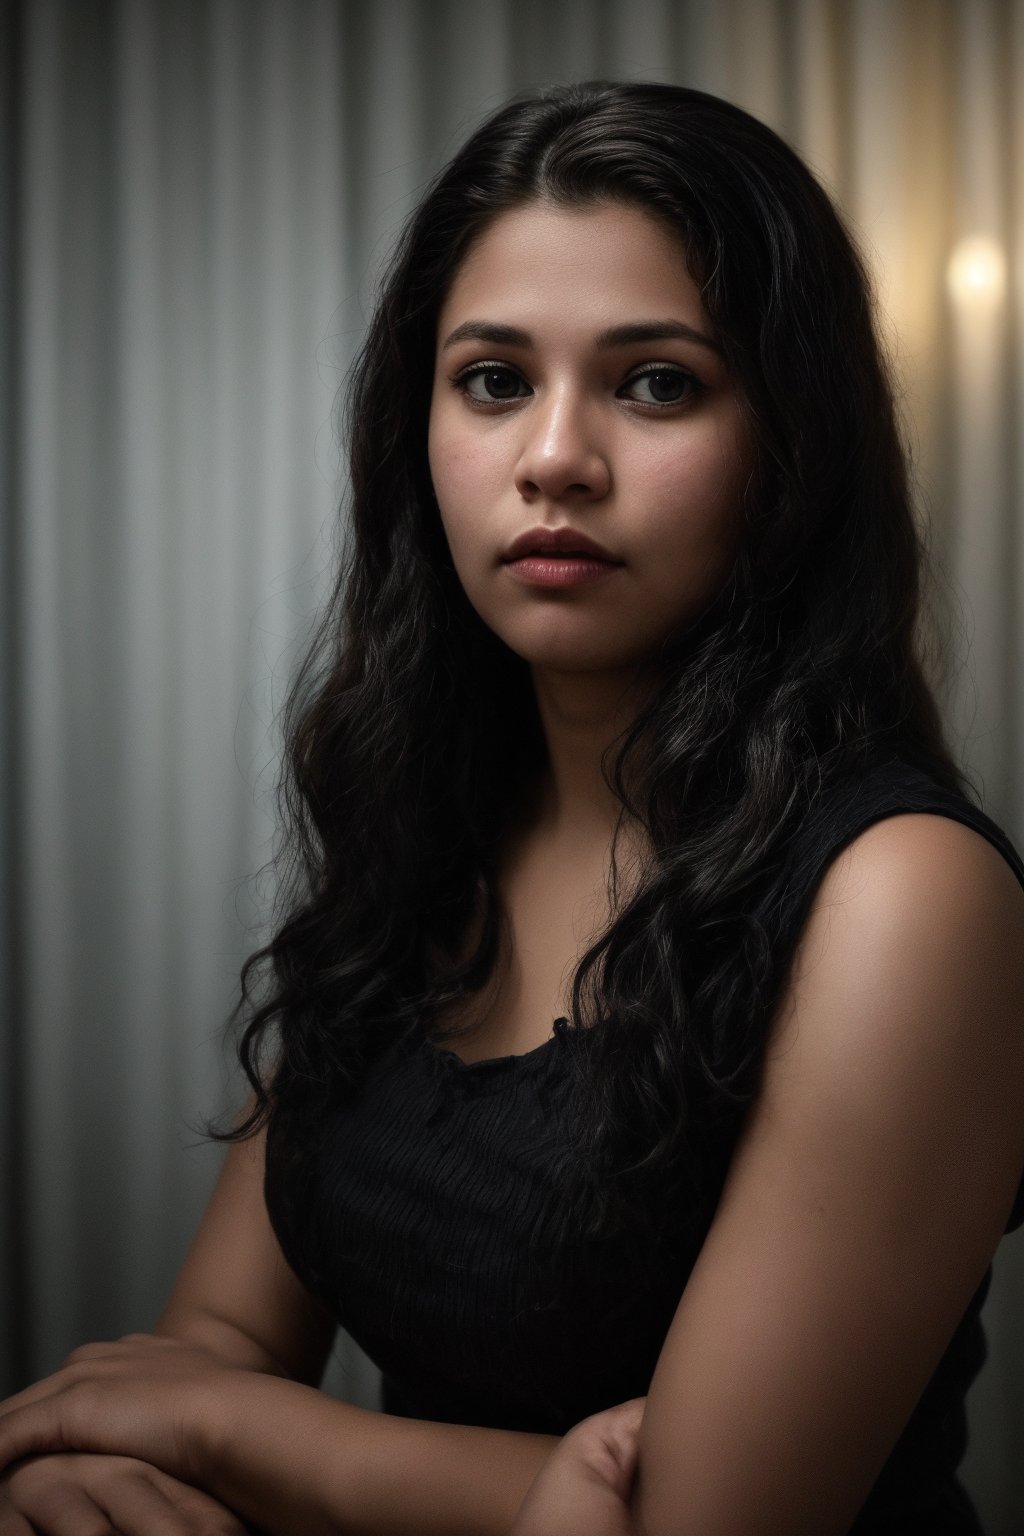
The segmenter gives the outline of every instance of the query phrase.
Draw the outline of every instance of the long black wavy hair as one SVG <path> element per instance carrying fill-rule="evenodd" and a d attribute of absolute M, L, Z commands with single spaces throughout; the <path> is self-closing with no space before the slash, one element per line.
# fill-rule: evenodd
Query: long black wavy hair
<path fill-rule="evenodd" d="M 758 463 L 739 552 L 721 591 L 665 650 L 661 682 L 605 765 L 609 784 L 646 831 L 654 854 L 640 886 L 577 965 L 567 1034 L 576 1088 L 572 1169 L 563 1187 L 560 1235 L 600 1239 L 633 1222 L 656 1254 L 665 1227 L 643 1189 L 686 1189 L 694 1212 L 709 1211 L 719 1193 L 699 1173 L 734 1135 L 756 1091 L 767 1032 L 791 956 L 771 927 L 788 852 L 803 821 L 841 779 L 892 753 L 963 794 L 971 786 L 949 751 L 927 669 L 922 578 L 931 565 L 914 513 L 892 382 L 875 333 L 869 280 L 850 236 L 822 186 L 781 138 L 741 109 L 702 92 L 659 84 L 591 82 L 523 94 L 489 117 L 430 185 L 399 240 L 352 376 L 346 414 L 351 480 L 349 538 L 335 588 L 286 703 L 278 918 L 272 940 L 245 961 L 237 1010 L 240 1060 L 256 1094 L 250 1115 L 219 1139 L 240 1139 L 275 1121 L 296 1148 L 323 1105 L 353 1090 L 368 1064 L 398 1038 L 479 994 L 495 969 L 502 925 L 495 847 L 526 779 L 544 766 L 545 748 L 528 667 L 478 619 L 454 573 L 428 471 L 427 432 L 438 311 L 467 249 L 496 216 L 540 198 L 574 208 L 613 199 L 659 217 L 677 236 L 749 415 Z M 459 944 L 481 916 L 480 943 L 461 961 Z"/>

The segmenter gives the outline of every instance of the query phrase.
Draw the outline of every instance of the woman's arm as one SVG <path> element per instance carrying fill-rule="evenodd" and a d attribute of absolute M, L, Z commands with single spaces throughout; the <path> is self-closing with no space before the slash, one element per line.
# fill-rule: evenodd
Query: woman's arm
<path fill-rule="evenodd" d="M 558 1437 L 400 1419 L 335 1401 L 316 1389 L 335 1326 L 289 1269 L 277 1244 L 263 1199 L 263 1136 L 230 1148 L 222 1175 L 154 1335 L 137 1335 L 113 1344 L 93 1344 L 75 1352 L 60 1372 L 0 1405 L 0 1465 L 45 1450 L 85 1450 L 136 1458 L 206 1491 L 272 1536 L 344 1531 L 382 1536 L 506 1536 L 527 1490 L 559 1441 Z"/>
<path fill-rule="evenodd" d="M 826 874 L 802 937 L 787 997 L 777 1019 L 759 1098 L 735 1156 L 717 1213 L 666 1339 L 650 1386 L 640 1436 L 633 1510 L 641 1536 L 839 1536 L 848 1531 L 961 1319 L 1000 1241 L 1024 1164 L 1024 894 L 1005 860 L 979 833 L 945 817 L 909 813 L 877 823 L 856 839 Z"/>
<path fill-rule="evenodd" d="M 559 1437 L 391 1417 L 338 1402 L 305 1387 L 264 1377 L 252 1379 L 249 1392 L 222 1402 L 208 1429 L 199 1476 L 203 1487 L 272 1536 L 336 1536 L 340 1530 L 347 1536 L 507 1536 L 532 1483 L 560 1442 Z"/>
<path fill-rule="evenodd" d="M 138 1459 L 201 1489 L 272 1536 L 334 1536 L 339 1530 L 357 1536 L 506 1536 L 533 1480 L 559 1442 L 558 1437 L 396 1418 L 337 1402 L 307 1384 L 227 1363 L 202 1348 L 150 1335 L 130 1335 L 116 1343 L 88 1345 L 74 1352 L 62 1370 L 0 1405 L 0 1470 L 23 1457 L 55 1450 L 92 1451 Z"/>
<path fill-rule="evenodd" d="M 315 1384 L 320 1382 L 337 1325 L 300 1284 L 281 1253 L 264 1202 L 265 1130 L 249 1140 L 231 1145 L 217 1183 L 154 1334 L 205 1349 L 232 1365 Z"/>

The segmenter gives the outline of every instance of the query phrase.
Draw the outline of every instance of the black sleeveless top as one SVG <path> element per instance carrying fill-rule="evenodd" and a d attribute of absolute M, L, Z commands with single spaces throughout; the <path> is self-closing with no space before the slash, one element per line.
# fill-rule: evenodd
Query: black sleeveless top
<path fill-rule="evenodd" d="M 565 1019 L 559 1019 L 549 1040 L 529 1053 L 467 1064 L 420 1033 L 406 1036 L 369 1066 L 356 1093 L 327 1111 L 314 1150 L 295 1164 L 269 1129 L 265 1191 L 268 1211 L 283 1251 L 296 1273 L 382 1371 L 384 1411 L 436 1421 L 562 1434 L 590 1414 L 646 1393 L 663 1341 L 703 1237 L 699 1234 L 667 1272 L 641 1275 L 626 1244 L 599 1266 L 582 1264 L 572 1310 L 554 1310 L 536 1298 L 538 1238 L 560 1165 L 569 1079 Z M 913 1528 L 937 1536 L 978 1536 L 982 1527 L 955 1473 L 968 1443 L 964 1399 L 986 1356 L 980 1313 L 992 1277 L 989 1269 L 851 1532 L 851 1536 L 903 1536 Z M 839 852 L 872 822 L 911 810 L 948 816 L 977 830 L 1001 852 L 1024 887 L 1024 864 L 1008 838 L 984 813 L 904 762 L 888 761 L 866 771 L 809 813 L 791 847 L 769 905 L 782 954 L 791 955 L 822 875 Z M 1024 1224 L 1024 1178 L 1005 1230 Z"/>

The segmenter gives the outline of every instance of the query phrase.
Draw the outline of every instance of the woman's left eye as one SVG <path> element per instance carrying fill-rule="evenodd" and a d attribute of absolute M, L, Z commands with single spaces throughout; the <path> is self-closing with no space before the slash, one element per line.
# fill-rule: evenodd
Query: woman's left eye
<path fill-rule="evenodd" d="M 648 369 L 629 378 L 618 393 L 623 394 L 627 391 L 640 391 L 629 396 L 639 403 L 658 406 L 668 406 L 682 404 L 701 389 L 699 383 L 692 375 L 680 369 L 659 367 Z"/>

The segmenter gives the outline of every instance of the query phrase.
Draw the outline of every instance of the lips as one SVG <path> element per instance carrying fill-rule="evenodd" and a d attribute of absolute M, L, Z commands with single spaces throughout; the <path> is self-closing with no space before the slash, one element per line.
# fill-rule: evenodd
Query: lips
<path fill-rule="evenodd" d="M 537 527 L 517 537 L 502 558 L 504 563 L 510 563 L 529 555 L 581 555 L 611 564 L 622 564 L 613 555 L 592 539 L 570 527 L 564 526 L 555 529 Z"/>

